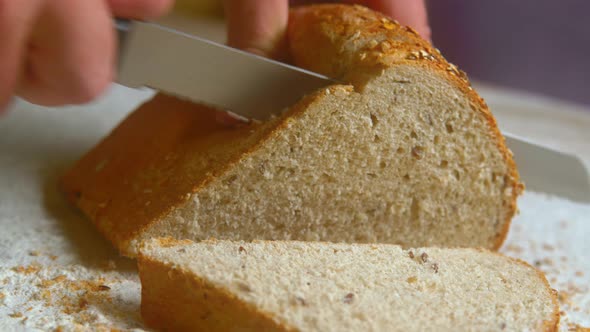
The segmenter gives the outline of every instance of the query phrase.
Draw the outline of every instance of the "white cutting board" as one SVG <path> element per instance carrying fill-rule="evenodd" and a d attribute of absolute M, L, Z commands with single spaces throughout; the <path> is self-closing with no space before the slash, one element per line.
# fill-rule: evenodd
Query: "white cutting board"
<path fill-rule="evenodd" d="M 68 205 L 57 190 L 56 180 L 63 171 L 111 130 L 126 114 L 152 94 L 116 86 L 98 102 L 88 106 L 53 109 L 46 109 L 18 101 L 7 116 L 0 118 L 0 331 L 25 330 L 50 330 L 61 326 L 66 329 L 108 327 L 123 329 L 144 329 L 139 313 L 140 289 L 134 261 L 119 257 L 117 253 L 78 212 Z M 570 322 L 590 327 L 590 207 L 528 192 L 519 201 L 521 213 L 515 219 L 503 252 L 537 265 L 546 273 L 553 287 L 561 292 L 564 312 L 562 329 L 566 331 Z M 577 153 L 590 164 L 590 111 L 543 98 L 485 87 L 479 89 L 498 118 L 502 127 L 554 147 Z"/>

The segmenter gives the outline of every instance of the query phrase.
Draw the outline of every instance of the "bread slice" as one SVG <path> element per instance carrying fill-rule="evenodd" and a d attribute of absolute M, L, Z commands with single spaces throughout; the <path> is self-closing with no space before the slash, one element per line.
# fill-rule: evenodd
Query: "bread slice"
<path fill-rule="evenodd" d="M 147 242 L 139 257 L 139 271 L 142 284 L 142 317 L 149 326 L 159 329 L 190 331 L 498 331 L 554 331 L 558 322 L 558 307 L 555 293 L 540 272 L 523 262 L 484 250 L 423 248 L 404 250 L 397 245 L 339 244 L 312 242 L 258 242 L 206 241 L 199 243 L 166 239 L 155 239 Z"/>
<path fill-rule="evenodd" d="M 516 199 L 522 189 L 512 157 L 485 103 L 470 87 L 466 77 L 409 28 L 405 28 L 377 13 L 362 7 L 341 5 L 317 5 L 293 10 L 289 35 L 292 56 L 296 64 L 338 79 L 349 84 L 331 86 L 307 96 L 284 113 L 266 122 L 245 124 L 232 128 L 218 124 L 215 110 L 160 94 L 132 114 L 103 141 L 79 161 L 63 178 L 62 187 L 69 197 L 124 254 L 134 256 L 138 243 L 147 238 L 165 236 L 198 240 L 210 237 L 247 240 L 258 239 L 317 240 L 339 242 L 373 242 L 396 243 L 408 246 L 474 246 L 494 249 L 501 246 L 516 208 Z"/>

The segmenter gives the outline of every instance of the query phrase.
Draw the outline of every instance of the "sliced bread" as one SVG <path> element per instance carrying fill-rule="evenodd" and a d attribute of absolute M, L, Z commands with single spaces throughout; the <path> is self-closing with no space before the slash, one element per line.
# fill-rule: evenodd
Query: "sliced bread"
<path fill-rule="evenodd" d="M 412 29 L 403 27 L 380 14 L 359 6 L 317 5 L 292 11 L 288 36 L 293 60 L 296 64 L 341 80 L 350 85 L 334 85 L 307 96 L 284 113 L 266 122 L 244 124 L 231 128 L 218 124 L 215 110 L 160 94 L 132 114 L 103 141 L 79 161 L 63 178 L 62 187 L 68 196 L 125 255 L 135 255 L 138 243 L 148 238 L 162 236 L 199 240 L 211 237 L 236 240 L 271 239 L 395 243 L 407 246 L 474 246 L 495 249 L 503 242 L 516 207 L 516 199 L 522 189 L 512 157 L 487 106 L 471 87 L 464 74 L 448 62 L 427 42 L 421 39 Z"/>
<path fill-rule="evenodd" d="M 166 239 L 155 239 L 146 242 L 139 257 L 139 271 L 142 284 L 142 317 L 149 326 L 160 329 L 184 331 L 463 331 L 555 331 L 558 321 L 558 307 L 555 294 L 541 273 L 526 263 L 484 250 L 423 248 L 404 250 L 396 245 L 338 244 L 315 242 L 257 242 L 207 241 L 196 243 Z"/>

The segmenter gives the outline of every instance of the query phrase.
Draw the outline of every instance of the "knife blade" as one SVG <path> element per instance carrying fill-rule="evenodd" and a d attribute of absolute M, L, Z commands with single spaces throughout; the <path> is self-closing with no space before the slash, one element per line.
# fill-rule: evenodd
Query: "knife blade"
<path fill-rule="evenodd" d="M 297 102 L 301 97 L 318 89 L 336 83 L 332 79 L 309 71 L 239 50 L 157 24 L 147 22 L 118 20 L 116 24 L 119 35 L 119 62 L 118 83 L 131 87 L 145 86 L 164 91 L 189 100 L 207 104 L 230 111 L 245 117 L 264 120 Z"/>
<path fill-rule="evenodd" d="M 146 86 L 173 94 L 179 97 L 225 109 L 248 118 L 265 119 L 296 103 L 302 96 L 318 89 L 338 82 L 329 78 L 309 71 L 245 52 L 164 26 L 149 22 L 117 20 L 116 24 L 119 35 L 119 68 L 118 83 L 132 87 Z M 590 181 L 584 164 L 575 156 L 544 147 L 511 134 L 504 133 L 507 145 L 513 152 L 521 177 L 529 189 L 565 197 L 574 201 L 590 203 Z"/>
<path fill-rule="evenodd" d="M 521 177 L 527 189 L 532 191 L 548 193 L 566 198 L 576 202 L 586 203 L 590 203 L 590 181 L 587 169 L 581 159 L 574 155 L 555 150 L 532 142 L 522 137 L 505 132 L 503 132 L 508 147 L 513 153 L 514 158 Z"/>

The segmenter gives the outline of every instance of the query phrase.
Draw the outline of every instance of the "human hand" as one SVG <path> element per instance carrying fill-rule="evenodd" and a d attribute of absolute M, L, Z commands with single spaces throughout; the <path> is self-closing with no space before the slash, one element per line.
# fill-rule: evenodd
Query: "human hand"
<path fill-rule="evenodd" d="M 286 57 L 286 46 L 285 33 L 287 28 L 289 0 L 225 0 L 225 8 L 228 25 L 228 45 L 264 56 L 280 59 Z M 341 2 L 360 4 L 381 12 L 395 19 L 404 25 L 408 25 L 415 29 L 424 39 L 430 39 L 430 32 L 424 0 L 345 0 Z M 299 3 L 308 1 L 296 1 Z"/>
<path fill-rule="evenodd" d="M 113 78 L 113 70 L 116 42 L 112 16 L 132 18 L 151 18 L 164 13 L 172 4 L 173 0 L 0 0 L 0 72 L 2 76 L 0 83 L 0 112 L 4 109 L 14 94 L 34 103 L 50 106 L 88 102 L 105 90 Z"/>

